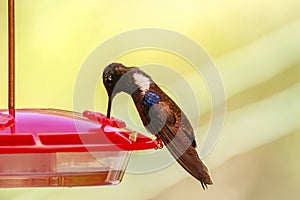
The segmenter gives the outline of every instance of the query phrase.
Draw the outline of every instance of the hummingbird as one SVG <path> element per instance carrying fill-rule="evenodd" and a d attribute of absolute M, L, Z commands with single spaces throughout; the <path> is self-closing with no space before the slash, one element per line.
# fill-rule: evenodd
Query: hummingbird
<path fill-rule="evenodd" d="M 121 92 L 125 92 L 131 96 L 141 119 L 141 120 L 147 131 L 156 136 L 156 138 L 162 140 L 165 145 L 171 154 L 184 169 L 201 183 L 203 190 L 207 189 L 207 185 L 213 184 L 209 174 L 208 169 L 199 157 L 196 150 L 196 143 L 193 128 L 190 122 L 185 114 L 173 100 L 155 83 L 149 75 L 137 67 L 127 67 L 120 63 L 112 63 L 104 68 L 102 79 L 108 95 L 107 119 L 110 117 L 112 102 L 115 95 Z"/>

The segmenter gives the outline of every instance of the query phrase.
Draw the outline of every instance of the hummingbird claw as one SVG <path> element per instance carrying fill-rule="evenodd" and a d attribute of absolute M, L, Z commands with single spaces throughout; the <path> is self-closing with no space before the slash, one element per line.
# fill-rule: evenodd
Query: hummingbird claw
<path fill-rule="evenodd" d="M 163 144 L 162 140 L 158 138 L 159 139 L 155 139 L 154 142 L 156 144 L 157 148 L 155 149 L 162 149 L 163 148 Z"/>

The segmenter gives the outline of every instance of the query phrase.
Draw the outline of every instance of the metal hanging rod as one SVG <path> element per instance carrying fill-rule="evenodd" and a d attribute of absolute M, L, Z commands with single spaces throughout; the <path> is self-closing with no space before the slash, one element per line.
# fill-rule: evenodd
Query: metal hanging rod
<path fill-rule="evenodd" d="M 8 28 L 9 50 L 8 77 L 8 108 L 10 109 L 14 109 L 15 107 L 15 19 L 14 4 L 14 0 L 8 0 Z"/>

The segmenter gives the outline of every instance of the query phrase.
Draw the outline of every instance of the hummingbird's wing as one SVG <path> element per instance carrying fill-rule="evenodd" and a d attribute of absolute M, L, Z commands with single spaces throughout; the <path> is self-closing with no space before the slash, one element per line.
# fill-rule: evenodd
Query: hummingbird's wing
<path fill-rule="evenodd" d="M 148 109 L 141 109 L 148 113 L 144 113 L 144 116 L 148 116 L 148 118 L 147 122 L 151 122 L 145 127 L 152 133 L 158 133 L 165 125 L 169 127 L 178 128 L 180 127 L 183 131 L 183 132 L 190 141 L 191 145 L 195 148 L 196 148 L 196 144 L 194 132 L 192 126 L 186 116 L 177 105 L 173 102 L 172 106 L 170 109 L 170 105 L 167 104 L 162 101 L 157 104 L 153 106 Z"/>
<path fill-rule="evenodd" d="M 181 118 L 179 125 L 179 127 L 183 130 L 184 134 L 189 138 L 192 143 L 192 145 L 195 149 L 197 146 L 195 138 L 194 131 L 191 124 L 190 123 L 190 122 L 184 113 L 181 110 L 180 116 L 180 120 Z"/>
<path fill-rule="evenodd" d="M 194 147 L 190 145 L 189 146 L 190 142 L 188 138 L 186 138 L 186 135 L 180 128 L 177 132 L 175 137 L 171 129 L 167 126 L 163 128 L 161 132 L 159 132 L 159 136 L 163 141 L 173 156 L 182 167 L 187 171 L 194 177 L 201 182 L 203 189 L 207 188 L 207 184 L 208 185 L 212 184 L 212 181 L 209 175 L 207 167 L 205 165 L 199 157 Z"/>
<path fill-rule="evenodd" d="M 187 123 L 181 120 L 170 110 L 169 106 L 164 104 L 163 102 L 159 102 L 159 104 L 152 106 L 149 110 L 148 114 L 150 123 L 146 127 L 151 133 L 155 133 L 164 143 L 172 155 L 183 168 L 187 171 L 194 177 L 200 181 L 204 190 L 208 184 L 213 184 L 208 173 L 208 169 L 199 157 L 195 148 L 192 142 L 190 136 L 194 134 L 189 122 Z M 187 118 L 184 119 L 187 120 Z"/>

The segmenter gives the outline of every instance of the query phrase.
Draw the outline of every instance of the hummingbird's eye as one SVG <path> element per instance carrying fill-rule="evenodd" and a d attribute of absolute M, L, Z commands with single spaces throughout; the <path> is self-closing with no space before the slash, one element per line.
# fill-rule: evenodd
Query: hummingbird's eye
<path fill-rule="evenodd" d="M 113 79 L 112 75 L 108 75 L 107 79 L 108 83 L 112 83 L 113 81 Z"/>

